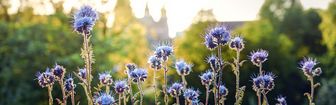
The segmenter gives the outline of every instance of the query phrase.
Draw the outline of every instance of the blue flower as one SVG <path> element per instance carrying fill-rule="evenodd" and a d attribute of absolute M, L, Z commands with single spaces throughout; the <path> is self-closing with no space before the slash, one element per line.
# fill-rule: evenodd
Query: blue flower
<path fill-rule="evenodd" d="M 65 68 L 64 67 L 57 64 L 56 64 L 52 70 L 54 75 L 60 79 L 62 78 L 65 72 Z"/>
<path fill-rule="evenodd" d="M 138 68 L 137 67 L 134 71 L 130 72 L 130 77 L 132 78 L 133 82 L 137 82 L 136 83 L 140 81 L 143 81 L 147 78 L 148 74 L 146 70 L 144 69 Z"/>
<path fill-rule="evenodd" d="M 122 94 L 129 89 L 128 85 L 126 81 L 122 80 L 123 81 L 116 81 L 114 84 L 114 88 L 116 92 L 116 93 L 121 94 Z"/>
<path fill-rule="evenodd" d="M 227 96 L 228 94 L 228 89 L 223 85 L 219 85 L 219 95 L 222 96 Z"/>
<path fill-rule="evenodd" d="M 286 97 L 280 96 L 279 95 L 277 99 L 275 99 L 279 102 L 275 105 L 287 105 L 285 98 Z"/>
<path fill-rule="evenodd" d="M 87 73 L 86 74 L 86 69 L 84 68 L 80 69 L 79 69 L 78 75 L 83 79 L 86 79 Z"/>
<path fill-rule="evenodd" d="M 195 91 L 195 90 L 188 88 L 190 89 L 186 89 L 183 96 L 184 96 L 184 98 L 188 100 L 190 102 L 193 100 L 197 100 L 199 96 L 199 91 Z"/>
<path fill-rule="evenodd" d="M 235 38 L 231 39 L 229 46 L 230 48 L 237 51 L 241 51 L 244 47 L 244 42 L 242 38 L 240 37 L 233 37 Z"/>
<path fill-rule="evenodd" d="M 224 26 L 222 25 L 218 25 L 215 27 L 210 29 L 208 33 L 207 34 L 211 35 L 213 38 L 216 44 L 217 43 L 219 45 L 225 45 L 228 41 L 229 43 L 230 38 L 230 34 L 229 30 Z"/>
<path fill-rule="evenodd" d="M 201 105 L 199 99 L 195 99 L 191 101 L 191 105 Z M 203 105 L 203 104 L 202 103 L 202 105 Z"/>
<path fill-rule="evenodd" d="M 184 60 L 180 60 L 176 62 L 175 65 L 176 70 L 179 75 L 184 76 L 189 75 L 192 69 L 191 70 L 192 65 L 191 64 L 187 64 Z"/>
<path fill-rule="evenodd" d="M 316 59 L 308 57 L 309 58 L 304 58 L 300 63 L 300 67 L 299 67 L 302 71 L 303 69 L 304 74 L 309 77 L 314 76 L 319 76 L 322 72 L 321 68 L 319 67 L 315 69 L 314 68 L 317 63 Z"/>
<path fill-rule="evenodd" d="M 273 89 L 275 85 L 274 82 L 275 75 L 271 73 L 266 73 L 261 75 L 260 75 L 256 77 L 257 76 L 252 77 L 253 83 L 253 89 L 256 91 L 260 90 L 269 91 Z"/>
<path fill-rule="evenodd" d="M 65 81 L 65 89 L 68 93 L 69 92 L 73 91 L 76 86 L 74 83 L 74 81 L 72 77 L 70 75 Z"/>
<path fill-rule="evenodd" d="M 159 58 L 155 56 L 150 56 L 148 60 L 149 65 L 150 63 L 151 68 L 158 70 L 162 68 L 162 60 Z"/>
<path fill-rule="evenodd" d="M 99 80 L 102 85 L 107 86 L 112 85 L 113 80 L 111 75 L 107 72 L 103 72 L 105 73 L 100 73 L 99 76 Z"/>
<path fill-rule="evenodd" d="M 39 85 L 43 88 L 48 86 L 52 86 L 54 84 L 55 80 L 55 75 L 51 72 L 49 68 L 47 68 L 46 71 L 41 73 L 39 72 L 36 74 Z"/>
<path fill-rule="evenodd" d="M 257 66 L 259 66 L 264 62 L 266 61 L 268 56 L 268 52 L 265 50 L 260 49 L 260 50 L 255 51 L 251 52 L 250 59 L 253 64 Z"/>
<path fill-rule="evenodd" d="M 89 6 L 84 6 L 80 8 L 81 9 L 77 11 L 73 17 L 74 21 L 73 19 L 73 27 L 75 31 L 81 34 L 89 34 L 95 24 L 95 23 L 98 18 L 98 13 Z"/>
<path fill-rule="evenodd" d="M 218 59 L 215 55 L 213 55 L 209 56 L 206 60 L 208 64 L 209 63 L 212 70 L 216 71 L 216 73 L 219 69 L 219 67 L 224 63 L 222 61 Z"/>
<path fill-rule="evenodd" d="M 157 57 L 163 60 L 163 61 L 167 61 L 169 56 L 173 54 L 173 50 L 172 46 L 165 45 L 161 45 L 163 46 L 160 46 L 156 48 L 154 53 L 156 57 Z"/>
<path fill-rule="evenodd" d="M 178 96 L 181 94 L 181 90 L 183 89 L 183 85 L 180 83 L 172 83 L 174 84 L 170 87 L 169 88 L 167 92 L 173 97 Z"/>
<path fill-rule="evenodd" d="M 113 105 L 115 102 L 115 100 L 110 94 L 106 93 L 101 93 L 96 97 L 95 98 L 94 103 L 97 105 Z"/>
<path fill-rule="evenodd" d="M 201 82 L 203 85 L 210 85 L 213 79 L 213 72 L 209 71 L 208 71 L 204 73 L 200 76 Z"/>
<path fill-rule="evenodd" d="M 137 68 L 136 64 L 132 63 L 128 63 L 127 65 L 126 63 L 126 69 L 125 73 L 129 75 L 129 73 Z"/>
<path fill-rule="evenodd" d="M 205 39 L 204 43 L 207 48 L 211 50 L 215 49 L 216 47 L 217 49 L 218 44 L 216 43 L 211 35 L 207 34 L 204 36 L 204 41 Z"/>

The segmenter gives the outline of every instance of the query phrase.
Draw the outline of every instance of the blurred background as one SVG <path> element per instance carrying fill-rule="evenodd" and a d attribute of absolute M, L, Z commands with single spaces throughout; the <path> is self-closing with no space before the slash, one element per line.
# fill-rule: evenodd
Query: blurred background
<path fill-rule="evenodd" d="M 317 89 L 316 105 L 336 105 L 336 87 L 336 0 L 330 0 L 199 0 L 0 0 L 0 105 L 40 105 L 47 104 L 47 90 L 38 86 L 35 75 L 36 71 L 43 71 L 48 67 L 52 67 L 57 63 L 64 66 L 67 70 L 67 75 L 77 71 L 77 68 L 83 67 L 83 62 L 80 56 L 80 50 L 82 43 L 81 37 L 73 31 L 71 25 L 73 13 L 81 6 L 87 4 L 93 6 L 100 14 L 100 18 L 94 29 L 92 42 L 95 56 L 94 74 L 97 78 L 99 72 L 108 71 L 112 72 L 114 80 L 126 78 L 124 64 L 133 62 L 141 67 L 148 68 L 149 73 L 153 71 L 147 63 L 147 57 L 151 55 L 155 46 L 161 43 L 169 43 L 174 46 L 175 54 L 170 60 L 169 83 L 181 81 L 174 68 L 174 60 L 183 59 L 194 64 L 193 71 L 187 78 L 188 85 L 199 89 L 202 94 L 201 101 L 204 102 L 205 93 L 198 76 L 209 68 L 204 59 L 212 53 L 203 44 L 202 36 L 208 28 L 219 23 L 227 25 L 234 35 L 240 35 L 244 37 L 246 46 L 242 53 L 242 59 L 247 59 L 250 52 L 261 48 L 269 51 L 269 60 L 264 64 L 266 71 L 271 71 L 277 75 L 275 89 L 268 94 L 271 105 L 275 103 L 278 95 L 285 96 L 289 105 L 307 105 L 307 100 L 303 93 L 309 91 L 309 84 L 302 72 L 298 68 L 298 63 L 305 55 L 317 58 L 323 71 L 322 75 L 316 79 L 323 85 Z M 243 103 L 245 105 L 255 105 L 257 98 L 252 88 L 251 75 L 258 72 L 258 68 L 253 66 L 250 62 L 246 62 L 241 70 L 241 85 L 247 86 Z M 234 82 L 235 78 L 230 67 L 225 67 L 224 72 L 224 81 L 230 92 L 226 103 L 230 105 L 234 103 Z M 150 86 L 152 79 L 151 74 L 145 85 L 145 105 L 152 105 L 154 96 Z M 77 85 L 77 93 L 76 100 L 86 104 L 83 88 Z M 233 52 L 224 46 L 223 57 L 225 61 L 232 61 Z M 62 97 L 57 84 L 53 93 L 56 98 Z M 96 78 L 94 82 L 98 83 Z"/>

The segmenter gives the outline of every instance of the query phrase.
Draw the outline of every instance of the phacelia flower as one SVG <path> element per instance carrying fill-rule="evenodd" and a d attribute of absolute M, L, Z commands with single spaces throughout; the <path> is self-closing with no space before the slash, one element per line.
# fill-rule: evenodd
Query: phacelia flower
<path fill-rule="evenodd" d="M 51 72 L 49 68 L 48 67 L 46 71 L 41 73 L 39 72 L 36 74 L 39 85 L 43 88 L 49 86 L 53 85 L 55 81 L 55 75 Z"/>
<path fill-rule="evenodd" d="M 65 87 L 65 89 L 68 93 L 69 92 L 73 91 L 76 86 L 74 83 L 74 81 L 72 77 L 68 77 L 65 81 L 65 85 L 64 83 Z"/>
<path fill-rule="evenodd" d="M 112 85 L 113 80 L 111 75 L 107 72 L 103 72 L 105 73 L 100 73 L 99 76 L 99 80 L 102 85 L 107 86 Z"/>
<path fill-rule="evenodd" d="M 95 104 L 98 105 L 113 105 L 116 101 L 110 94 L 106 93 L 100 93 L 96 98 L 94 101 Z"/>
<path fill-rule="evenodd" d="M 122 80 L 123 81 L 116 81 L 114 84 L 114 88 L 116 92 L 116 93 L 121 94 L 122 94 L 129 89 L 128 85 L 126 81 Z"/>
<path fill-rule="evenodd" d="M 253 89 L 256 91 L 260 90 L 269 91 L 273 89 L 275 85 L 274 82 L 275 75 L 271 73 L 265 73 L 265 74 L 257 76 L 258 77 L 254 77 L 252 78 L 253 82 Z"/>
<path fill-rule="evenodd" d="M 233 37 L 235 38 L 231 39 L 229 46 L 230 48 L 237 51 L 241 51 L 244 47 L 244 42 L 242 38 L 240 37 Z"/>
<path fill-rule="evenodd" d="M 80 69 L 79 69 L 78 75 L 83 79 L 86 79 L 87 73 L 86 74 L 86 69 L 84 68 Z"/>
<path fill-rule="evenodd" d="M 200 74 L 201 83 L 204 85 L 210 85 L 213 79 L 213 73 L 214 72 L 208 71 L 206 72 L 201 75 Z"/>
<path fill-rule="evenodd" d="M 253 64 L 257 66 L 259 66 L 264 62 L 266 61 L 268 56 L 268 52 L 265 50 L 261 50 L 263 49 L 260 50 L 251 52 L 250 59 Z"/>
<path fill-rule="evenodd" d="M 158 70 L 162 68 L 162 60 L 159 58 L 155 56 L 150 56 L 148 60 L 149 65 L 150 63 L 151 68 Z"/>
<path fill-rule="evenodd" d="M 199 96 L 199 91 L 196 91 L 192 89 L 186 89 L 183 95 L 185 99 L 186 99 L 190 102 L 193 100 L 197 100 Z"/>
<path fill-rule="evenodd" d="M 79 10 L 74 14 L 73 19 L 74 19 L 73 22 L 73 27 L 75 31 L 82 34 L 82 33 L 89 34 L 95 24 L 95 23 L 98 18 L 98 14 L 94 9 L 89 6 L 84 6 L 79 9 L 81 10 Z"/>
<path fill-rule="evenodd" d="M 201 105 L 199 99 L 195 99 L 191 101 L 191 105 Z"/>
<path fill-rule="evenodd" d="M 65 68 L 64 67 L 57 64 L 56 64 L 54 68 L 52 70 L 54 75 L 60 79 L 62 78 L 62 77 L 65 73 Z"/>
<path fill-rule="evenodd" d="M 212 36 L 208 34 L 207 33 L 204 37 L 204 41 L 205 39 L 204 43 L 207 48 L 211 50 L 215 49 L 216 47 L 217 49 L 218 44 L 217 44 Z"/>
<path fill-rule="evenodd" d="M 219 45 L 225 45 L 228 41 L 229 43 L 230 37 L 230 33 L 228 29 L 224 26 L 223 25 L 219 25 L 215 27 L 210 29 L 207 34 L 211 35 L 216 43 Z"/>
<path fill-rule="evenodd" d="M 212 55 L 210 56 L 206 59 L 207 63 L 209 63 L 212 70 L 216 71 L 216 73 L 219 69 L 219 67 L 224 63 L 214 55 Z"/>
<path fill-rule="evenodd" d="M 300 69 L 303 70 L 304 74 L 309 77 L 318 76 L 322 73 L 322 71 L 320 67 L 319 67 L 315 69 L 314 68 L 317 63 L 316 59 L 312 58 L 304 58 L 300 63 Z"/>
<path fill-rule="evenodd" d="M 279 96 L 276 100 L 279 102 L 275 105 L 287 105 L 285 98 L 285 97 Z"/>
<path fill-rule="evenodd" d="M 167 92 L 173 97 L 177 96 L 175 95 L 179 96 L 181 93 L 182 88 L 183 90 L 183 85 L 180 83 L 172 83 L 174 84 L 170 87 L 169 88 Z"/>
<path fill-rule="evenodd" d="M 191 64 L 187 64 L 184 60 L 180 60 L 176 62 L 175 65 L 176 70 L 178 74 L 182 76 L 189 75 L 192 69 L 191 70 L 192 65 Z"/>
<path fill-rule="evenodd" d="M 156 57 L 157 57 L 163 60 L 163 61 L 167 61 L 169 56 L 173 54 L 173 47 L 172 46 L 164 45 L 162 46 L 160 46 L 156 48 L 154 53 Z"/>
<path fill-rule="evenodd" d="M 223 85 L 219 85 L 219 95 L 222 96 L 227 96 L 228 94 L 228 89 Z"/>
<path fill-rule="evenodd" d="M 132 63 L 128 63 L 127 65 L 126 63 L 126 67 L 125 65 L 126 69 L 125 74 L 128 74 L 129 76 L 129 73 L 137 68 L 136 64 Z"/>
<path fill-rule="evenodd" d="M 136 68 L 134 71 L 130 72 L 130 77 L 132 78 L 133 82 L 137 82 L 136 83 L 140 81 L 144 81 L 148 76 L 148 74 L 147 70 L 139 68 Z"/>

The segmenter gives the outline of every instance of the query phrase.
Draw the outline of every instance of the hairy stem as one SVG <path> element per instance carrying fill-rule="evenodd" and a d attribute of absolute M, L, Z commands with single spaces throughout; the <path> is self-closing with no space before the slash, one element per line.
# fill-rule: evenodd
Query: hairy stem
<path fill-rule="evenodd" d="M 259 89 L 256 94 L 257 94 L 258 100 L 258 105 L 261 105 L 261 95 Z"/>
<path fill-rule="evenodd" d="M 261 93 L 263 94 L 263 100 L 264 102 L 262 103 L 266 103 L 264 104 L 269 105 L 267 97 L 265 92 Z"/>
<path fill-rule="evenodd" d="M 175 96 L 176 104 L 179 105 L 180 105 L 179 100 L 179 96 L 176 94 Z"/>
<path fill-rule="evenodd" d="M 157 69 L 155 67 L 154 71 L 153 84 L 154 91 L 154 95 L 155 99 L 154 98 L 155 104 L 156 105 L 157 105 L 157 92 L 156 87 L 157 89 L 156 82 L 156 73 Z"/>
<path fill-rule="evenodd" d="M 236 54 L 235 67 L 236 65 L 234 72 L 235 72 L 236 80 L 236 94 L 235 96 L 236 100 L 236 104 L 239 98 L 239 73 L 240 75 L 239 70 L 240 67 L 239 62 L 240 52 L 238 51 L 237 50 Z"/>
<path fill-rule="evenodd" d="M 309 104 L 312 105 L 313 105 L 314 91 L 314 81 L 312 77 L 309 77 L 310 82 L 311 86 L 311 90 Z"/>
<path fill-rule="evenodd" d="M 183 92 L 186 90 L 187 86 L 187 82 L 185 78 L 185 75 L 181 75 L 183 84 Z M 187 100 L 185 100 L 185 105 L 187 105 Z"/>
<path fill-rule="evenodd" d="M 134 102 L 132 90 L 132 81 L 129 77 L 128 79 L 129 91 L 130 98 L 131 102 L 130 100 L 131 104 L 132 105 L 133 105 Z"/>
<path fill-rule="evenodd" d="M 126 94 L 127 93 L 123 93 L 123 97 L 124 105 L 127 105 Z"/>
<path fill-rule="evenodd" d="M 118 102 L 119 104 L 117 105 L 121 105 L 122 102 L 120 101 L 122 101 L 121 96 L 123 94 L 119 94 L 118 98 Z"/>
<path fill-rule="evenodd" d="M 91 90 L 91 66 L 92 62 L 91 55 L 91 51 L 89 47 L 89 43 L 90 37 L 89 35 L 84 33 L 83 36 L 84 37 L 83 40 L 84 38 L 83 45 L 83 49 L 86 54 L 85 54 L 83 58 L 85 61 L 86 73 L 87 73 L 86 78 L 87 82 L 86 80 L 87 85 L 86 92 L 88 99 L 88 101 L 92 101 Z M 93 105 L 93 103 L 92 102 L 88 102 L 88 105 Z"/>
<path fill-rule="evenodd" d="M 64 80 L 63 82 L 64 75 L 62 75 L 62 76 L 59 80 L 60 88 L 61 86 L 62 96 L 63 97 L 62 100 L 63 102 L 62 103 L 63 105 L 67 105 L 67 99 L 64 86 Z"/>
<path fill-rule="evenodd" d="M 143 93 L 142 89 L 141 82 L 142 81 L 138 80 L 138 87 L 140 94 L 140 105 L 142 105 L 143 99 Z"/>
<path fill-rule="evenodd" d="M 168 101 L 167 88 L 167 73 L 168 71 L 167 64 L 165 64 L 164 71 L 164 84 L 163 88 L 164 98 L 165 105 L 168 105 Z"/>
<path fill-rule="evenodd" d="M 86 94 L 88 105 L 93 105 L 93 103 L 90 97 L 90 93 L 88 91 L 87 85 L 82 85 Z"/>
<path fill-rule="evenodd" d="M 53 101 L 52 92 L 52 86 L 48 86 L 48 91 L 49 101 L 49 105 L 53 105 Z"/>
<path fill-rule="evenodd" d="M 205 105 L 208 105 L 209 92 L 209 85 L 206 85 L 206 101 Z"/>
<path fill-rule="evenodd" d="M 263 74 L 262 67 L 262 63 L 259 63 L 259 75 L 261 76 Z"/>
<path fill-rule="evenodd" d="M 75 105 L 75 99 L 74 90 L 72 90 L 71 93 L 71 101 L 72 105 Z"/>

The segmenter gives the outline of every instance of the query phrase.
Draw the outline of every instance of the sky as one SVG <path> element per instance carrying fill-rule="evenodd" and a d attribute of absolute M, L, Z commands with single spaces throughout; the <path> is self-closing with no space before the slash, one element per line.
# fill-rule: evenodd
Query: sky
<path fill-rule="evenodd" d="M 145 14 L 145 9 L 147 5 L 149 12 L 152 17 L 154 21 L 158 22 L 161 18 L 161 10 L 165 8 L 166 12 L 168 29 L 168 34 L 170 38 L 174 38 L 178 32 L 181 32 L 188 28 L 193 22 L 194 17 L 197 16 L 198 12 L 202 10 L 212 10 L 214 16 L 216 20 L 220 22 L 235 21 L 249 21 L 258 19 L 258 13 L 264 1 L 265 0 L 129 0 L 131 8 L 133 13 L 136 18 L 143 18 Z M 99 13 L 105 14 L 103 17 L 107 19 L 106 26 L 109 27 L 113 27 L 113 23 L 115 18 L 115 15 L 113 11 L 116 4 L 116 0 L 28 0 L 24 1 L 20 0 L 8 0 L 10 5 L 8 12 L 10 14 L 16 14 L 20 6 L 33 7 L 33 12 L 37 15 L 51 15 L 56 11 L 53 7 L 52 2 L 56 3 L 59 2 L 63 3 L 63 9 L 64 13 L 69 14 L 71 10 L 80 8 L 81 5 L 85 4 L 89 4 L 93 6 Z M 328 5 L 332 0 L 300 0 L 302 4 L 305 9 L 314 8 L 326 9 Z"/>

